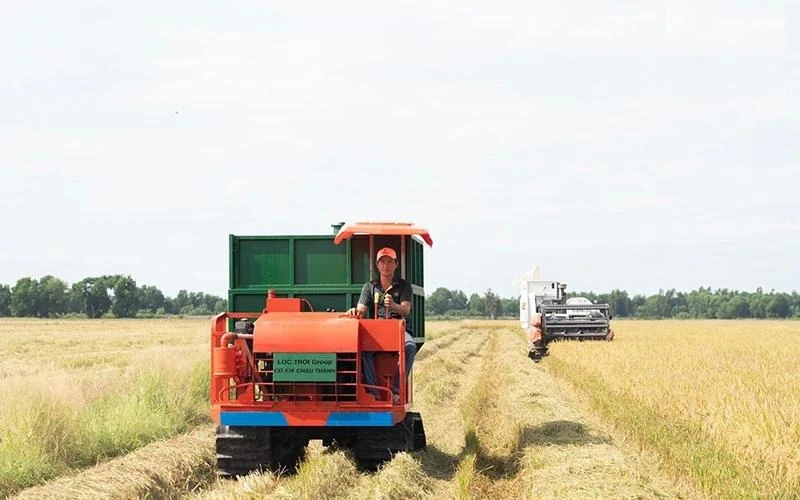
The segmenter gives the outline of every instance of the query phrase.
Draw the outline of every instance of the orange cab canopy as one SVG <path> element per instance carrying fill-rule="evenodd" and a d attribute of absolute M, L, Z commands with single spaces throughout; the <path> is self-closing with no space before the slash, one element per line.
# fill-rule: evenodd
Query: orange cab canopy
<path fill-rule="evenodd" d="M 357 234 L 382 235 L 418 235 L 431 247 L 433 242 L 427 229 L 416 226 L 411 222 L 356 222 L 356 223 L 344 225 L 335 236 L 334 243 L 337 244 Z"/>

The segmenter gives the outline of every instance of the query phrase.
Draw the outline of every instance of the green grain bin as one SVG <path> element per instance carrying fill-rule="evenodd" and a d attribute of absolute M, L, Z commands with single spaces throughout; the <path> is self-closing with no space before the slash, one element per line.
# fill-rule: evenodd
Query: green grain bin
<path fill-rule="evenodd" d="M 396 251 L 399 261 L 397 276 L 406 279 L 412 286 L 413 293 L 411 313 L 406 325 L 412 332 L 418 348 L 424 343 L 425 335 L 424 313 L 425 303 L 422 238 L 429 246 L 432 242 L 426 229 L 417 227 L 409 223 L 385 223 L 359 223 L 342 227 L 342 223 L 333 225 L 334 234 L 322 235 L 274 235 L 263 236 L 229 235 L 230 274 L 228 298 L 229 312 L 258 312 L 264 309 L 267 291 L 273 289 L 279 297 L 294 297 L 306 299 L 314 311 L 333 311 L 342 313 L 357 304 L 363 283 L 378 277 L 374 256 L 378 249 L 388 245 Z M 335 236 L 339 244 L 334 243 Z"/>

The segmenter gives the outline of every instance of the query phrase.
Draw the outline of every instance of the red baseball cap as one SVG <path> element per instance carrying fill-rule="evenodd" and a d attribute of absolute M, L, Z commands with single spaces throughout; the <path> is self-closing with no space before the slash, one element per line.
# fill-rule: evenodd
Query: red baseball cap
<path fill-rule="evenodd" d="M 377 252 L 376 261 L 380 260 L 380 258 L 384 256 L 388 256 L 395 260 L 397 260 L 396 252 L 391 248 L 389 247 L 383 247 Z"/>

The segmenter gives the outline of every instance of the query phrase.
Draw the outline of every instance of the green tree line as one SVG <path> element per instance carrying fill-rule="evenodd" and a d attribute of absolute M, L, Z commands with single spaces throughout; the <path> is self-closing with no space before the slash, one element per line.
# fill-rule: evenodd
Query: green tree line
<path fill-rule="evenodd" d="M 174 298 L 165 296 L 156 286 L 139 286 L 131 276 L 111 275 L 86 278 L 71 285 L 49 274 L 39 279 L 27 277 L 19 279 L 14 286 L 0 284 L 0 316 L 33 317 L 56 317 L 76 313 L 93 319 L 108 315 L 116 317 L 131 317 L 168 314 L 207 315 L 226 310 L 227 301 L 220 297 L 200 292 L 189 292 L 181 289 Z M 585 297 L 597 303 L 609 303 L 612 315 L 622 318 L 718 318 L 723 319 L 746 318 L 800 318 L 800 294 L 770 291 L 766 293 L 760 288 L 753 292 L 700 287 L 687 293 L 672 289 L 648 296 L 638 294 L 631 297 L 626 291 L 616 290 L 607 293 L 577 292 L 567 295 Z M 500 317 L 519 317 L 519 296 L 502 298 L 489 289 L 482 294 L 473 293 L 468 296 L 462 291 L 439 287 L 426 298 L 426 314 L 430 316 L 449 317 L 484 317 L 494 319 Z"/>
<path fill-rule="evenodd" d="M 175 298 L 167 297 L 155 286 L 139 286 L 131 276 L 109 275 L 85 278 L 69 286 L 66 282 L 50 275 L 38 279 L 27 277 L 21 278 L 12 286 L 0 284 L 0 316 L 31 317 L 56 317 L 72 314 L 85 315 L 90 318 L 98 318 L 108 314 L 118 318 L 170 314 L 207 315 L 225 311 L 227 304 L 225 299 L 200 292 L 179 291 Z"/>
<path fill-rule="evenodd" d="M 502 298 L 489 289 L 481 295 L 473 292 L 468 298 L 462 290 L 450 290 L 440 286 L 430 295 L 426 299 L 426 315 L 432 316 L 461 317 L 488 317 L 492 319 L 503 316 L 519 316 L 519 297 L 507 298 Z"/>
<path fill-rule="evenodd" d="M 741 318 L 800 318 L 800 294 L 770 291 L 766 294 L 760 287 L 754 292 L 699 287 L 687 293 L 672 289 L 648 296 L 638 294 L 631 297 L 626 291 L 616 289 L 606 293 L 582 292 L 568 293 L 569 297 L 585 297 L 596 303 L 608 303 L 612 316 L 622 318 L 730 319 Z M 426 298 L 426 314 L 430 316 L 461 317 L 519 317 L 519 297 L 501 298 L 489 289 L 482 295 L 473 292 L 468 298 L 463 291 L 440 287 Z"/>

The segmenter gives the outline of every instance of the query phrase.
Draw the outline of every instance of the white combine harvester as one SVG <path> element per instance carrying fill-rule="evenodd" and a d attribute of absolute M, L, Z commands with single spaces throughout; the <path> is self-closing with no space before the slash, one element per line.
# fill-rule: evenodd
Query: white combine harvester
<path fill-rule="evenodd" d="M 608 304 L 596 304 L 583 297 L 566 298 L 566 284 L 553 281 L 543 281 L 539 279 L 539 269 L 537 265 L 531 272 L 524 274 L 514 281 L 521 285 L 520 306 L 520 319 L 522 328 L 528 333 L 528 347 L 529 357 L 537 362 L 548 353 L 548 342 L 555 340 L 567 339 L 578 340 L 612 340 L 614 335 L 610 325 L 611 317 Z"/>

